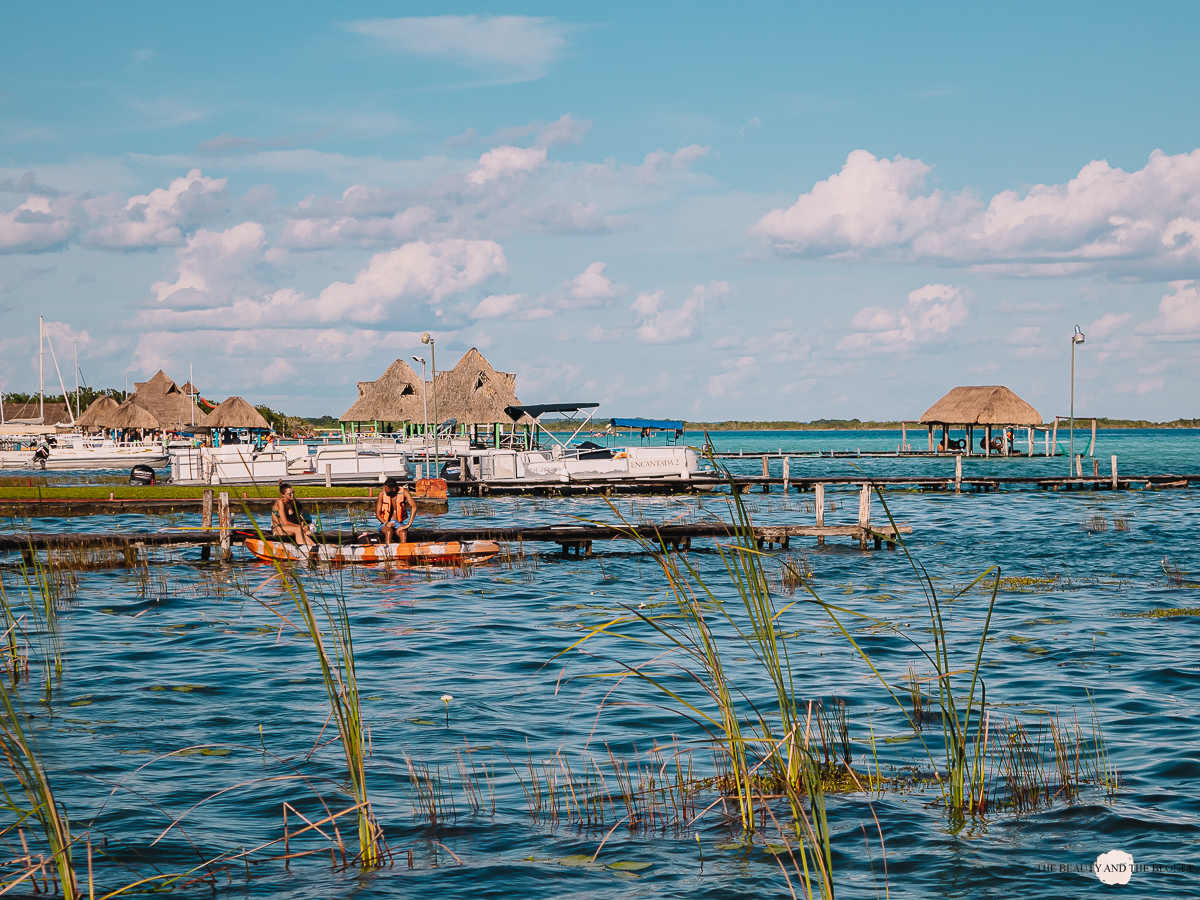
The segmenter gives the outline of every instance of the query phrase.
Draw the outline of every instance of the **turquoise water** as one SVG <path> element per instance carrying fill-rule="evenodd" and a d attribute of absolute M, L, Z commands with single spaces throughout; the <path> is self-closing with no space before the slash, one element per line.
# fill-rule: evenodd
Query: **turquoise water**
<path fill-rule="evenodd" d="M 697 820 L 632 831 L 611 814 L 596 827 L 538 821 L 528 812 L 529 764 L 565 756 L 578 772 L 587 753 L 607 772 L 610 759 L 649 758 L 656 743 L 693 751 L 696 770 L 712 771 L 704 734 L 677 706 L 642 684 L 593 677 L 650 661 L 660 651 L 614 639 L 559 657 L 589 627 L 640 603 L 657 612 L 669 595 L 654 557 L 622 543 L 583 560 L 542 549 L 515 565 L 499 562 L 448 577 L 365 568 L 306 574 L 312 588 L 343 592 L 351 612 L 365 720 L 370 731 L 369 790 L 398 866 L 373 873 L 332 872 L 322 839 L 300 838 L 291 848 L 323 849 L 285 869 L 264 850 L 216 880 L 220 897 L 789 897 L 778 863 L 759 843 L 740 849 L 718 806 Z M 965 495 L 888 492 L 892 514 L 914 526 L 910 549 L 941 588 L 963 585 L 993 564 L 1015 579 L 999 595 L 983 665 L 991 714 L 1036 723 L 1049 711 L 1090 723 L 1093 705 L 1122 785 L 1114 797 L 1090 785 L 1077 798 L 1023 813 L 999 810 L 955 828 L 930 790 L 828 796 L 838 896 L 914 897 L 1063 897 L 1117 889 L 1131 896 L 1195 897 L 1200 873 L 1139 871 L 1125 888 L 1103 888 L 1090 872 L 1045 870 L 1089 865 L 1101 851 L 1125 849 L 1140 867 L 1193 864 L 1200 835 L 1200 616 L 1140 617 L 1146 611 L 1200 606 L 1198 590 L 1169 580 L 1162 561 L 1200 581 L 1195 493 L 1187 490 L 1055 494 L 1036 491 Z M 232 564 L 200 563 L 198 549 L 158 557 L 145 579 L 120 568 L 80 573 L 62 616 L 66 668 L 49 707 L 38 703 L 37 644 L 25 697 L 60 800 L 80 831 L 88 825 L 110 853 L 96 869 L 109 887 L 158 870 L 172 872 L 280 837 L 285 800 L 310 817 L 345 806 L 344 761 L 326 726 L 328 705 L 310 642 L 280 619 L 297 617 L 272 568 L 238 555 Z M 855 767 L 931 770 L 908 724 L 820 610 L 800 602 L 782 613 L 801 699 L 845 699 Z M 924 599 L 903 552 L 863 552 L 843 538 L 824 545 L 796 541 L 789 555 L 811 567 L 813 587 L 830 602 L 902 626 L 920 642 L 928 639 Z M 623 498 L 615 510 L 598 500 L 456 500 L 436 524 L 526 524 L 593 519 L 667 522 L 730 515 L 722 497 Z M 1185 432 L 1101 433 L 1097 456 L 1118 455 L 1122 473 L 1200 472 L 1200 435 Z M 893 448 L 899 436 L 865 433 L 713 434 L 718 449 Z M 953 473 L 953 460 L 793 460 L 793 475 Z M 415 813 L 406 758 L 442 771 L 448 818 L 435 826 Z M 856 632 L 890 678 L 931 668 L 910 645 L 870 629 Z M 973 591 L 948 610 L 955 659 L 968 666 L 988 600 Z M 812 521 L 811 495 L 746 495 L 756 523 Z M 721 630 L 728 670 L 751 700 L 765 701 L 771 690 L 732 635 Z M 967 460 L 967 471 L 1065 474 L 1061 459 Z M 698 545 L 688 558 L 721 599 L 736 603 L 719 555 Z M 161 526 L 160 520 L 131 516 L 38 523 L 40 527 L 106 531 Z M 457 766 L 460 755 L 495 775 L 480 780 L 484 809 L 471 811 Z M 831 490 L 827 523 L 857 519 L 857 495 Z M 10 599 L 21 583 L 10 558 L 2 572 Z M 651 864 L 633 871 L 607 868 L 613 862 Z M 876 822 L 887 851 L 885 881 Z M 212 896 L 199 884 L 180 895 Z M 757 474 L 758 459 L 733 464 Z"/>

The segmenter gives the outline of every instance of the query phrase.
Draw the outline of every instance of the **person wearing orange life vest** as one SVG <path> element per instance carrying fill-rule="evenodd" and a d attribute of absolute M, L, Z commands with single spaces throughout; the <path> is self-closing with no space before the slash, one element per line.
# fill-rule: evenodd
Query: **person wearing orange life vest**
<path fill-rule="evenodd" d="M 415 518 L 417 510 L 416 502 L 406 487 L 401 487 L 394 478 L 388 478 L 378 495 L 375 512 L 376 517 L 381 523 L 379 530 L 385 544 L 390 544 L 394 541 L 405 544 L 408 530 Z M 401 524 L 400 519 L 404 517 L 404 506 L 408 507 L 409 514 L 407 523 Z"/>

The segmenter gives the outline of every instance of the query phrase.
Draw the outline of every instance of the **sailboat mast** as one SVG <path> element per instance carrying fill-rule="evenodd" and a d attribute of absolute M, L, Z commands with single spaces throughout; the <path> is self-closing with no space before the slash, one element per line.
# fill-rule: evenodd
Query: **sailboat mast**
<path fill-rule="evenodd" d="M 75 373 L 76 384 L 75 391 L 76 408 L 75 413 L 77 418 L 80 413 L 80 372 L 78 362 L 78 342 L 74 341 Z"/>
<path fill-rule="evenodd" d="M 43 316 L 39 316 L 39 405 L 41 422 L 44 426 L 44 390 L 43 367 L 44 327 Z"/>

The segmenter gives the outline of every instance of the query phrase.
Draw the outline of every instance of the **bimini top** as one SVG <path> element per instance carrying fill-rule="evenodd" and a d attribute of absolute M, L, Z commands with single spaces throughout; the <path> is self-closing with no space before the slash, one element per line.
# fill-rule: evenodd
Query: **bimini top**
<path fill-rule="evenodd" d="M 610 422 L 610 427 L 617 428 L 624 428 L 645 429 L 667 431 L 683 431 L 683 422 L 675 420 L 657 420 L 637 418 L 612 418 Z"/>
<path fill-rule="evenodd" d="M 956 387 L 926 411 L 919 420 L 921 424 L 1035 426 L 1042 425 L 1042 418 L 1037 410 L 1005 386 L 968 386 Z"/>
<path fill-rule="evenodd" d="M 551 404 L 508 406 L 505 411 L 513 420 L 518 419 L 523 415 L 528 415 L 535 420 L 547 413 L 572 413 L 597 408 L 600 403 L 555 403 Z"/>

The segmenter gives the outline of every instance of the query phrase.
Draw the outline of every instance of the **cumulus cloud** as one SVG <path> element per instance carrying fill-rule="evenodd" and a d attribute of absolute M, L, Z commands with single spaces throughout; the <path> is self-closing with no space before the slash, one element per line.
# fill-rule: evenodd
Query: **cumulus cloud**
<path fill-rule="evenodd" d="M 222 211 L 227 179 L 206 178 L 199 169 L 192 169 L 186 176 L 176 179 L 165 189 L 155 189 L 148 194 L 133 196 L 123 203 L 115 195 L 86 201 L 85 207 L 89 214 L 100 222 L 86 235 L 85 243 L 96 248 L 123 250 L 150 249 L 166 246 L 178 246 L 185 243 L 184 231 Z"/>
<path fill-rule="evenodd" d="M 198 231 L 178 253 L 178 272 L 175 282 L 162 281 L 152 286 L 160 307 L 144 311 L 136 321 L 142 328 L 162 330 L 217 329 L 284 329 L 310 325 L 391 325 L 401 300 L 436 304 L 484 283 L 487 279 L 506 270 L 507 260 L 499 243 L 458 239 L 439 242 L 413 241 L 393 250 L 376 254 L 352 281 L 335 281 L 314 297 L 289 287 L 277 288 L 278 268 L 287 253 L 267 246 L 261 224 L 249 221 L 222 232 Z"/>
<path fill-rule="evenodd" d="M 476 319 L 490 319 L 504 317 L 516 311 L 519 303 L 524 297 L 520 294 L 504 294 L 502 295 L 491 295 L 481 300 L 475 308 L 471 311 L 470 316 Z"/>
<path fill-rule="evenodd" d="M 1132 315 L 1128 313 L 1122 314 L 1116 314 L 1109 312 L 1094 321 L 1084 329 L 1087 338 L 1103 339 L 1124 328 L 1132 320 Z"/>
<path fill-rule="evenodd" d="M 1176 281 L 1169 284 L 1170 292 L 1161 298 L 1158 316 L 1153 320 L 1138 327 L 1136 332 L 1157 337 L 1162 340 L 1190 341 L 1200 339 L 1200 289 L 1195 281 Z"/>
<path fill-rule="evenodd" d="M 350 31 L 375 38 L 404 53 L 452 62 L 486 72 L 503 81 L 526 81 L 542 77 L 567 51 L 570 27 L 548 18 L 524 16 L 443 15 L 427 17 L 381 18 L 352 21 L 342 26 Z"/>
<path fill-rule="evenodd" d="M 14 209 L 0 214 L 0 253 L 23 253 L 48 251 L 62 248 L 76 234 L 75 205 L 71 198 L 52 198 L 43 196 L 31 195 Z"/>
<path fill-rule="evenodd" d="M 1128 173 L 1101 160 L 1089 162 L 1067 184 L 1037 184 L 1023 191 L 1002 191 L 985 203 L 968 192 L 949 193 L 925 188 L 930 167 L 919 159 L 880 159 L 865 150 L 851 151 L 841 171 L 820 182 L 788 208 L 769 211 L 752 230 L 779 253 L 810 257 L 873 259 L 970 266 L 995 273 L 1063 275 L 1097 271 L 1156 274 L 1194 267 L 1200 260 L 1200 150 L 1174 156 L 1155 151 L 1144 168 Z"/>
<path fill-rule="evenodd" d="M 854 317 L 853 326 L 856 330 L 838 341 L 838 349 L 850 351 L 882 350 L 888 352 L 902 351 L 917 345 L 934 343 L 945 340 L 951 332 L 964 324 L 968 317 L 968 307 L 961 288 L 943 284 L 930 284 L 909 293 L 906 304 L 897 309 L 874 306 L 862 308 Z"/>
<path fill-rule="evenodd" d="M 656 344 L 681 342 L 690 339 L 698 333 L 701 312 L 705 304 L 728 293 L 730 289 L 728 283 L 715 281 L 705 285 L 697 285 L 678 309 L 671 309 L 664 306 L 665 292 L 661 290 L 651 293 L 640 293 L 631 307 L 638 324 L 637 334 L 640 342 Z"/>
<path fill-rule="evenodd" d="M 561 308 L 588 308 L 605 306 L 611 300 L 624 294 L 629 286 L 614 282 L 604 274 L 606 266 L 604 262 L 597 261 L 592 263 L 581 273 L 574 278 L 563 283 L 560 287 L 560 296 L 556 304 Z"/>
<path fill-rule="evenodd" d="M 534 172 L 546 162 L 547 152 L 545 147 L 522 148 L 508 145 L 495 148 L 484 153 L 479 159 L 478 168 L 467 176 L 467 180 L 474 184 L 483 184 L 488 181 L 502 177 Z"/>
<path fill-rule="evenodd" d="M 753 372 L 755 360 L 754 356 L 741 356 L 723 363 L 721 372 L 710 377 L 708 381 L 708 392 L 710 396 L 724 396 L 747 378 Z"/>
<path fill-rule="evenodd" d="M 652 151 L 645 156 L 643 163 L 634 169 L 637 179 L 645 184 L 659 184 L 669 172 L 686 172 L 693 161 L 708 156 L 711 147 L 694 144 L 684 147 L 672 153 L 661 150 Z"/>

